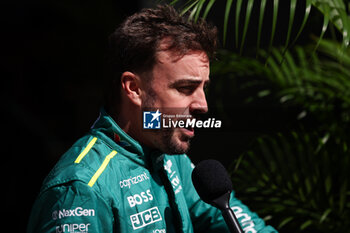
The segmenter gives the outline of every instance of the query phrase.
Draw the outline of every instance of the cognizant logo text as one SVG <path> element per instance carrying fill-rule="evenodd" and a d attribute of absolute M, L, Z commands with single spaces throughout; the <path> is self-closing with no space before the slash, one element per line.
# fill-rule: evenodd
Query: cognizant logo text
<path fill-rule="evenodd" d="M 141 182 L 145 180 L 148 180 L 149 178 L 146 173 L 147 172 L 145 172 L 141 174 L 133 177 L 127 178 L 129 179 L 125 179 L 121 181 L 120 182 L 120 186 L 121 188 L 128 187 L 130 190 L 131 185 L 133 185 Z"/>

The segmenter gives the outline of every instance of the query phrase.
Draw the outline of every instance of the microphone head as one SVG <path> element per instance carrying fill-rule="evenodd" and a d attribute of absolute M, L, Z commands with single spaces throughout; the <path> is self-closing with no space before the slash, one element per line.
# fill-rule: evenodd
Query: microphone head
<path fill-rule="evenodd" d="M 228 174 L 225 168 L 219 161 L 215 160 L 204 160 L 197 164 L 192 173 L 192 181 L 195 188 L 198 194 L 204 202 L 211 204 L 214 199 L 216 199 L 225 194 L 232 191 L 232 183 Z"/>

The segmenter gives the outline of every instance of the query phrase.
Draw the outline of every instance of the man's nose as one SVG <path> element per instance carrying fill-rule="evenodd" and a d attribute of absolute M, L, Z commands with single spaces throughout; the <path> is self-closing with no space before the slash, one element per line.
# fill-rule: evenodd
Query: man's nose
<path fill-rule="evenodd" d="M 192 102 L 190 106 L 190 113 L 193 114 L 203 114 L 208 112 L 208 107 L 206 99 L 205 93 L 202 89 L 201 91 L 199 91 L 195 94 Z"/>

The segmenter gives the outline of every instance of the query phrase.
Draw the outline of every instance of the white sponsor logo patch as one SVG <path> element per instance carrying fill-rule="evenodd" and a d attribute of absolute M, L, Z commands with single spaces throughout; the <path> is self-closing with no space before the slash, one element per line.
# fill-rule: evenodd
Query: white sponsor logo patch
<path fill-rule="evenodd" d="M 165 166 L 164 164 L 164 168 L 170 175 L 172 172 L 171 168 L 172 166 L 172 161 L 171 160 L 167 160 Z"/>
<path fill-rule="evenodd" d="M 152 201 L 153 199 L 153 197 L 150 190 L 149 189 L 145 192 L 141 192 L 140 194 L 137 194 L 130 196 L 127 197 L 128 202 L 130 207 L 134 207 L 136 205 L 140 205 L 144 202 Z"/>
<path fill-rule="evenodd" d="M 121 188 L 128 187 L 130 190 L 131 185 L 133 185 L 141 182 L 145 180 L 148 180 L 149 178 L 146 173 L 146 172 L 143 173 L 134 177 L 131 177 L 127 179 L 120 181 L 120 186 Z"/>
<path fill-rule="evenodd" d="M 78 207 L 74 209 L 65 209 L 53 211 L 52 215 L 52 219 L 54 220 L 61 219 L 66 217 L 81 216 L 95 216 L 95 210 L 93 209 L 83 209 L 82 207 Z"/>
<path fill-rule="evenodd" d="M 64 224 L 57 226 L 56 227 L 56 233 L 67 233 L 65 232 L 74 233 L 88 233 L 88 229 L 91 224 L 89 223 L 85 224 L 83 223 L 79 224 L 73 223 L 71 224 Z"/>
<path fill-rule="evenodd" d="M 166 229 L 157 229 L 153 230 L 153 232 L 151 233 L 166 233 Z"/>
<path fill-rule="evenodd" d="M 134 230 L 145 227 L 146 226 L 162 220 L 161 214 L 160 213 L 157 207 L 154 207 L 144 211 L 130 216 L 130 219 Z"/>
<path fill-rule="evenodd" d="M 180 184 L 180 180 L 178 176 L 176 175 L 176 171 L 175 171 L 171 169 L 173 164 L 171 160 L 167 160 L 164 166 L 164 168 L 167 172 L 171 181 L 172 186 L 175 191 L 175 194 L 179 193 L 182 189 L 182 186 Z"/>
<path fill-rule="evenodd" d="M 255 227 L 255 225 L 253 221 L 250 216 L 246 213 L 244 213 L 241 207 L 237 206 L 230 207 L 233 211 L 238 221 L 241 223 L 242 229 L 245 233 L 255 233 L 257 232 L 254 227 Z"/>

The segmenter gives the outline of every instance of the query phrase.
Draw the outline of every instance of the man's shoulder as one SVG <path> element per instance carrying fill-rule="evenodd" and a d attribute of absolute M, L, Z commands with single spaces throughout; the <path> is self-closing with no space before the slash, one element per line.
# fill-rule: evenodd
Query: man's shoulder
<path fill-rule="evenodd" d="M 66 153 L 65 152 L 45 179 L 41 189 L 42 192 L 52 187 L 57 186 L 76 181 L 80 181 L 89 185 L 89 186 L 93 186 L 94 183 L 92 179 L 100 168 L 102 164 L 106 161 L 106 157 L 108 159 L 112 159 L 117 152 L 104 143 L 104 141 L 93 135 L 89 134 L 84 136 L 78 140 L 71 146 Z"/>

